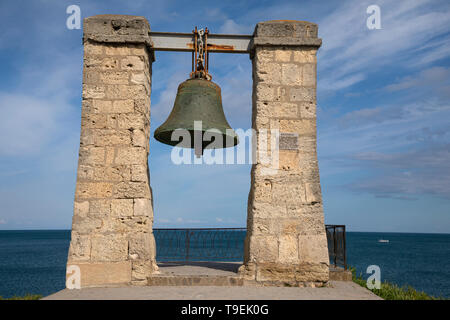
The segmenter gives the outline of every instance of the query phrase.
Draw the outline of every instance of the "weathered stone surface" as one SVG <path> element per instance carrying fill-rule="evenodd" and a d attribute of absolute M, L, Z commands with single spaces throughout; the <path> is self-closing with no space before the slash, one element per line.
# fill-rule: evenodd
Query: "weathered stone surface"
<path fill-rule="evenodd" d="M 130 257 L 134 260 L 149 260 L 155 253 L 155 244 L 154 237 L 152 233 L 136 233 L 129 236 L 129 253 Z"/>
<path fill-rule="evenodd" d="M 273 262 L 277 260 L 278 256 L 278 237 L 271 235 L 250 235 L 249 240 L 249 248 L 250 248 L 249 252 L 250 256 L 249 257 L 249 261 L 254 262 Z"/>
<path fill-rule="evenodd" d="M 289 64 L 283 64 L 282 67 L 282 79 L 281 84 L 285 85 L 294 86 L 299 86 L 303 85 L 303 77 L 302 79 L 303 73 L 303 66 L 295 64 L 291 64 L 287 63 Z"/>
<path fill-rule="evenodd" d="M 123 284 L 127 284 L 131 282 L 131 261 L 95 263 L 88 262 L 68 261 L 68 267 L 71 265 L 75 265 L 80 268 L 81 276 L 81 287 L 94 287 L 99 286 Z"/>
<path fill-rule="evenodd" d="M 327 253 L 327 244 L 325 235 L 316 146 L 316 52 L 321 43 L 317 36 L 317 25 L 306 22 L 281 20 L 259 23 L 255 30 L 252 49 L 254 89 L 253 100 L 253 119 L 252 124 L 257 134 L 257 162 L 253 167 L 251 173 L 252 179 L 248 205 L 247 236 L 244 245 L 244 266 L 239 270 L 242 278 L 270 285 L 321 286 L 328 281 L 328 262 L 324 258 Z M 272 138 L 278 139 L 278 145 L 271 145 Z M 266 130 L 270 130 L 270 134 L 264 139 Z"/>
<path fill-rule="evenodd" d="M 99 234 L 91 236 L 91 257 L 92 261 L 97 261 L 114 262 L 123 261 L 127 260 L 128 256 L 128 242 L 124 236 L 119 234 L 111 234 L 103 235 Z"/>
<path fill-rule="evenodd" d="M 323 232 L 322 234 L 314 235 L 300 235 L 298 238 L 299 255 L 299 259 L 303 262 L 312 263 L 321 263 L 328 264 L 329 262 L 326 234 Z"/>
<path fill-rule="evenodd" d="M 107 199 L 102 199 L 98 200 L 90 200 L 89 215 L 94 216 L 109 216 L 111 212 L 111 200 Z"/>
<path fill-rule="evenodd" d="M 145 64 L 143 58 L 139 56 L 126 56 L 128 57 L 122 59 L 121 62 L 121 66 L 122 70 L 130 70 L 139 71 L 144 70 Z"/>
<path fill-rule="evenodd" d="M 150 198 L 150 192 L 148 184 L 144 182 L 122 182 L 114 185 L 114 197 L 119 199 L 124 198 L 130 199 L 135 198 Z"/>
<path fill-rule="evenodd" d="M 115 159 L 115 164 L 122 165 L 129 165 L 140 164 L 144 163 L 147 159 L 147 152 L 144 148 L 140 147 L 119 147 L 117 150 L 117 155 Z"/>
<path fill-rule="evenodd" d="M 122 217 L 133 216 L 133 199 L 112 199 L 111 202 L 111 213 L 113 216 Z"/>
<path fill-rule="evenodd" d="M 76 261 L 86 261 L 90 259 L 91 244 L 90 239 L 88 235 L 81 235 L 73 231 L 71 235 L 71 241 L 69 249 L 69 258 Z"/>
<path fill-rule="evenodd" d="M 132 165 L 131 170 L 131 181 L 133 181 L 140 182 L 138 181 L 148 182 L 148 175 L 147 166 L 143 165 Z"/>
<path fill-rule="evenodd" d="M 88 215 L 89 211 L 89 201 L 75 201 L 74 204 L 74 216 L 86 217 Z"/>
<path fill-rule="evenodd" d="M 134 199 L 134 215 L 137 216 L 142 216 L 153 217 L 153 211 L 151 201 L 150 199 L 146 199 L 142 198 L 144 199 Z"/>
<path fill-rule="evenodd" d="M 150 105 L 151 64 L 154 59 L 151 51 L 146 49 L 151 45 L 148 22 L 142 17 L 110 15 L 102 15 L 84 19 L 84 53 L 82 113 L 79 159 L 72 228 L 72 238 L 69 253 L 68 261 L 82 264 L 82 286 L 128 283 L 138 284 L 157 271 L 154 240 L 152 232 L 153 213 L 148 174 L 148 168 Z"/>
<path fill-rule="evenodd" d="M 111 183 L 95 182 L 78 182 L 76 190 L 76 198 L 79 199 L 102 198 L 109 198 L 112 194 L 113 186 Z"/>

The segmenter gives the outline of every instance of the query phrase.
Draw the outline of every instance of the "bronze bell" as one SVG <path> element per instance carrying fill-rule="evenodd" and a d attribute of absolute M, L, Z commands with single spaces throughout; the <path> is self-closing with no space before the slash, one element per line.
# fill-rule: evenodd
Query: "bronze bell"
<path fill-rule="evenodd" d="M 211 81 L 211 77 L 207 71 L 208 61 L 207 46 L 202 45 L 203 41 L 200 40 L 201 46 L 199 53 L 199 57 L 197 59 L 197 46 L 194 47 L 193 58 L 195 52 L 196 67 L 191 73 L 191 78 L 185 81 L 179 85 L 177 94 L 173 108 L 167 120 L 155 131 L 154 136 L 156 140 L 165 144 L 187 148 L 194 148 L 197 156 L 203 154 L 203 149 L 214 148 L 221 148 L 232 147 L 238 144 L 238 137 L 227 121 L 223 110 L 220 87 Z M 180 138 L 180 134 L 171 135 L 178 129 L 186 130 L 190 135 L 190 139 Z M 204 33 L 198 32 L 196 27 L 194 32 L 195 40 L 200 36 L 201 40 Z M 206 43 L 207 29 L 206 30 L 205 39 L 204 43 Z M 209 134 L 205 135 L 208 130 Z"/>

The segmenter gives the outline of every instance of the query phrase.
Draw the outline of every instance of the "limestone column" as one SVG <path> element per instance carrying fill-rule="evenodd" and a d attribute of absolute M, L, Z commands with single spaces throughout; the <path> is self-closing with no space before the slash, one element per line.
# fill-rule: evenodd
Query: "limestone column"
<path fill-rule="evenodd" d="M 146 284 L 147 277 L 158 270 L 155 261 L 155 243 L 152 231 L 153 216 L 152 203 L 152 193 L 149 184 L 149 173 L 147 160 L 149 151 L 151 73 L 153 53 L 150 49 L 149 25 L 145 17 L 116 15 L 100 15 L 84 19 L 84 54 L 81 133 L 71 240 L 68 258 L 68 267 L 74 265 L 80 267 L 82 287 L 124 283 Z"/>
<path fill-rule="evenodd" d="M 253 110 L 252 125 L 257 137 L 256 147 L 258 156 L 251 172 L 251 189 L 249 194 L 247 228 L 244 264 L 239 271 L 246 279 L 273 285 L 322 286 L 329 280 L 329 264 L 316 150 L 316 53 L 321 44 L 321 39 L 317 38 L 318 25 L 308 22 L 283 20 L 258 23 L 255 29 L 251 56 L 253 65 Z M 263 158 L 266 148 L 271 161 Z M 268 137 L 265 141 L 266 132 Z"/>

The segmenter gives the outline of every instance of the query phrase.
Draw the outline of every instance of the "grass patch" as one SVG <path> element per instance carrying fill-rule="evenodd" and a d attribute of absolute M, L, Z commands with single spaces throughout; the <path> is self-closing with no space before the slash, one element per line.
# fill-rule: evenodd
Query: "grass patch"
<path fill-rule="evenodd" d="M 28 294 L 25 295 L 20 297 L 18 296 L 14 296 L 10 298 L 2 298 L 0 295 L 0 300 L 38 300 L 42 298 L 42 295 Z"/>
<path fill-rule="evenodd" d="M 386 281 L 382 282 L 379 289 L 371 289 L 367 288 L 367 282 L 363 278 L 361 273 L 358 277 L 356 274 L 356 269 L 352 267 L 348 268 L 352 273 L 352 280 L 356 283 L 365 288 L 371 291 L 378 296 L 386 300 L 441 300 L 445 298 L 439 298 L 429 295 L 422 291 L 416 291 L 413 287 L 409 286 L 404 286 L 400 287 L 395 284 Z"/>

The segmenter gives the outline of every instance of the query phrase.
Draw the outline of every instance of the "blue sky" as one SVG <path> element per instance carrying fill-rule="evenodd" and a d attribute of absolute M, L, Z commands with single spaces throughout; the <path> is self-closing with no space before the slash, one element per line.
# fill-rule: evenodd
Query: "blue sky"
<path fill-rule="evenodd" d="M 208 27 L 212 33 L 230 33 L 251 34 L 257 22 L 276 19 L 308 20 L 319 24 L 319 35 L 324 41 L 318 55 L 318 152 L 326 224 L 346 224 L 350 231 L 450 232 L 450 3 L 446 1 L 237 1 L 93 1 L 0 1 L 0 166 L 0 229 L 70 229 L 71 223 L 80 129 L 82 62 L 82 30 L 66 29 L 67 5 L 80 5 L 82 17 L 108 13 L 146 16 L 153 31 L 190 32 L 195 25 Z M 156 141 L 151 137 L 149 164 L 154 197 L 155 227 L 224 227 L 245 226 L 250 174 L 250 165 L 173 165 L 170 161 L 171 148 Z M 210 69 L 214 81 L 221 86 L 225 113 L 232 127 L 245 129 L 251 127 L 251 62 L 247 55 L 213 54 Z M 158 52 L 153 67 L 151 118 L 152 133 L 166 118 L 172 107 L 178 84 L 186 79 L 191 68 L 190 54 Z M 376 3 L 381 9 L 381 30 L 368 30 L 366 7 Z"/>

